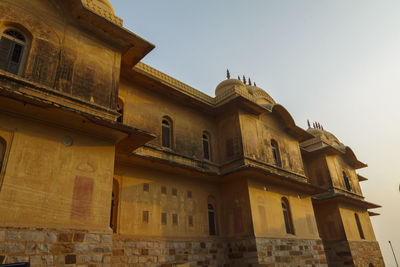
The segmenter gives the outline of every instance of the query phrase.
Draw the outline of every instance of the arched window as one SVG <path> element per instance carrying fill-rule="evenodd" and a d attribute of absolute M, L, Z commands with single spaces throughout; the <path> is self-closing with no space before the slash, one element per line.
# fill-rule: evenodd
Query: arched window
<path fill-rule="evenodd" d="M 203 146 L 203 155 L 205 159 L 210 160 L 211 160 L 210 147 L 210 140 L 209 136 L 205 131 L 202 136 Z"/>
<path fill-rule="evenodd" d="M 22 33 L 15 29 L 11 28 L 7 28 L 2 32 L 0 42 L 0 69 L 4 70 L 17 75 L 22 72 L 22 67 L 24 60 L 24 56 L 26 53 L 27 45 L 27 41 L 25 37 Z"/>
<path fill-rule="evenodd" d="M 162 120 L 162 145 L 163 147 L 172 148 L 172 122 L 170 118 L 164 117 Z"/>
<path fill-rule="evenodd" d="M 371 263 L 370 262 L 369 267 L 373 267 L 375 266 Z"/>
<path fill-rule="evenodd" d="M 348 178 L 345 172 L 343 170 L 343 177 L 345 184 L 347 190 L 350 191 L 351 191 L 351 186 Z"/>
<path fill-rule="evenodd" d="M 117 225 L 118 211 L 119 193 L 119 184 L 117 180 L 113 179 L 112 197 L 111 204 L 110 224 L 110 226 L 113 230 L 113 232 L 117 232 Z"/>
<path fill-rule="evenodd" d="M 295 235 L 294 230 L 291 214 L 288 200 L 286 198 L 282 198 L 281 201 L 282 208 L 284 219 L 286 231 L 286 233 Z"/>
<path fill-rule="evenodd" d="M 5 156 L 6 148 L 6 141 L 2 138 L 0 136 L 0 174 L 1 174 L 3 167 L 4 160 Z M 1 182 L 1 178 L 0 180 Z"/>
<path fill-rule="evenodd" d="M 210 195 L 208 198 L 208 213 L 209 231 L 209 235 L 213 236 L 216 235 L 217 235 L 217 227 L 216 220 L 217 222 L 216 213 L 216 199 L 212 196 Z"/>
<path fill-rule="evenodd" d="M 124 103 L 120 97 L 118 100 L 117 112 L 121 114 L 120 115 L 117 120 L 118 122 L 123 123 L 124 109 Z"/>
<path fill-rule="evenodd" d="M 360 220 L 358 214 L 355 213 L 354 216 L 355 214 L 355 218 L 359 233 L 361 239 L 365 239 L 365 238 L 362 228 Z"/>
<path fill-rule="evenodd" d="M 280 156 L 278 143 L 274 140 L 271 140 L 271 145 L 272 151 L 274 162 L 275 165 L 281 167 L 281 161 Z"/>

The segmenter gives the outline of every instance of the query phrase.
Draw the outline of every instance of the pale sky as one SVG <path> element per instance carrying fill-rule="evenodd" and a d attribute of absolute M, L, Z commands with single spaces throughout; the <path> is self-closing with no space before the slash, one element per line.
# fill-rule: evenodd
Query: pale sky
<path fill-rule="evenodd" d="M 228 0 L 141 0 L 111 0 L 117 15 L 123 19 L 125 27 L 156 45 L 155 49 L 142 61 L 201 91 L 213 96 L 215 88 L 225 77 L 226 68 L 230 69 L 232 76 L 243 75 L 252 79 L 290 112 L 299 126 L 306 128 L 306 120 L 318 121 L 344 143 L 352 148 L 358 158 L 370 166 L 358 172 L 370 180 L 361 183 L 366 200 L 384 206 L 374 211 L 382 214 L 371 218 L 387 266 L 396 266 L 387 240 L 392 241 L 396 255 L 400 260 L 400 216 L 399 212 L 400 198 L 399 186 L 400 180 L 400 120 L 399 102 L 400 96 L 400 0 L 254 0 L 250 1 Z"/>

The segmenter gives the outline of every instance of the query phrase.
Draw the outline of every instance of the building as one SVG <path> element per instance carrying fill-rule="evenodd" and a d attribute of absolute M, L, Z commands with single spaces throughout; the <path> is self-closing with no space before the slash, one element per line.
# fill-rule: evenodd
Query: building
<path fill-rule="evenodd" d="M 2 0 L 0 7 L 0 263 L 30 262 L 32 266 L 341 266 L 385 266 L 369 217 L 376 214 L 367 210 L 380 206 L 364 201 L 359 182 L 367 179 L 357 174 L 355 170 L 367 166 L 358 160 L 352 150 L 317 124 L 305 130 L 297 126 L 288 111 L 276 102 L 262 89 L 245 81 L 227 78 L 216 87 L 215 97 L 211 97 L 141 62 L 142 58 L 154 48 L 152 44 L 124 28 L 107 0 Z"/>

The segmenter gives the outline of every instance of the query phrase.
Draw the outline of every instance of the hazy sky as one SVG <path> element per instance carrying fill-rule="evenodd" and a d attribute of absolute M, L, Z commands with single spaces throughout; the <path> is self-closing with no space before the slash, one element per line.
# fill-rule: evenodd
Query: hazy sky
<path fill-rule="evenodd" d="M 117 15 L 123 19 L 125 27 L 156 45 L 155 49 L 142 61 L 212 96 L 216 87 L 225 77 L 226 68 L 230 69 L 232 76 L 245 75 L 266 91 L 279 103 L 285 106 L 292 115 L 299 126 L 305 128 L 307 119 L 321 122 L 325 129 L 332 132 L 344 143 L 352 148 L 360 160 L 368 164 L 367 168 L 358 171 L 370 180 L 361 183 L 366 200 L 383 205 L 382 209 L 373 210 L 383 215 L 372 218 L 376 236 L 379 241 L 387 266 L 395 266 L 388 240 L 392 241 L 397 257 L 400 258 L 400 194 L 399 190 L 400 176 L 400 106 L 400 0 L 255 0 L 249 1 L 227 0 L 141 0 L 111 0 Z"/>

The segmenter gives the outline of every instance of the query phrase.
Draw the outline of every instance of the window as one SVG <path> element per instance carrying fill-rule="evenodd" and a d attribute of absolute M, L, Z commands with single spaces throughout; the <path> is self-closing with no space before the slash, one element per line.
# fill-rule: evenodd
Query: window
<path fill-rule="evenodd" d="M 343 177 L 345 184 L 347 190 L 350 191 L 351 191 L 351 187 L 350 182 L 345 172 L 343 170 Z"/>
<path fill-rule="evenodd" d="M 188 218 L 188 224 L 189 226 L 193 226 L 193 216 L 190 215 Z"/>
<path fill-rule="evenodd" d="M 168 148 L 172 148 L 172 122 L 169 118 L 165 117 L 164 117 L 162 121 L 162 146 Z"/>
<path fill-rule="evenodd" d="M 143 191 L 145 192 L 149 192 L 149 184 L 148 183 L 144 183 L 143 186 Z"/>
<path fill-rule="evenodd" d="M 116 232 L 117 230 L 117 215 L 118 209 L 119 191 L 119 184 L 117 180 L 113 179 L 113 185 L 112 194 L 111 207 L 110 222 L 110 226 L 113 230 L 113 232 Z"/>
<path fill-rule="evenodd" d="M 288 234 L 293 234 L 294 236 L 294 229 L 291 214 L 288 200 L 286 198 L 282 198 L 281 201 L 282 208 L 285 225 L 287 235 Z"/>
<path fill-rule="evenodd" d="M 172 221 L 173 225 L 178 225 L 178 215 L 176 214 L 172 214 Z"/>
<path fill-rule="evenodd" d="M 214 206 L 212 204 L 208 204 L 208 210 L 209 228 L 209 235 L 216 235 L 216 230 L 215 217 L 215 213 Z"/>
<path fill-rule="evenodd" d="M 0 136 L 0 174 L 3 168 L 4 161 L 6 149 L 6 141 L 2 138 Z"/>
<path fill-rule="evenodd" d="M 119 98 L 118 101 L 117 112 L 121 114 L 120 115 L 117 120 L 117 122 L 123 123 L 124 108 L 124 104 L 121 98 Z"/>
<path fill-rule="evenodd" d="M 145 223 L 149 223 L 149 211 L 143 211 L 142 218 L 142 222 Z"/>
<path fill-rule="evenodd" d="M 177 196 L 177 189 L 176 188 L 172 188 L 172 194 L 173 196 Z"/>
<path fill-rule="evenodd" d="M 279 150 L 278 143 L 274 140 L 272 140 L 271 143 L 272 152 L 274 161 L 274 163 L 276 166 L 281 167 L 281 162 Z"/>
<path fill-rule="evenodd" d="M 167 190 L 166 186 L 162 186 L 161 189 L 161 194 L 167 194 Z"/>
<path fill-rule="evenodd" d="M 365 239 L 365 237 L 362 229 L 361 222 L 360 222 L 358 214 L 355 213 L 354 216 L 355 214 L 355 218 L 359 233 L 361 239 Z"/>
<path fill-rule="evenodd" d="M 210 151 L 210 139 L 208 134 L 207 133 L 203 133 L 202 137 L 203 143 L 203 153 L 204 159 L 211 160 Z"/>
<path fill-rule="evenodd" d="M 27 41 L 23 34 L 17 30 L 9 28 L 4 31 L 1 36 L 0 43 L 0 69 L 4 70 L 17 75 L 22 72 L 22 64 L 24 60 L 25 51 L 27 46 Z"/>
<path fill-rule="evenodd" d="M 192 197 L 192 191 L 188 191 L 187 194 L 187 196 L 190 200 Z"/>
<path fill-rule="evenodd" d="M 167 213 L 161 213 L 161 221 L 162 225 L 166 225 L 167 223 Z"/>

